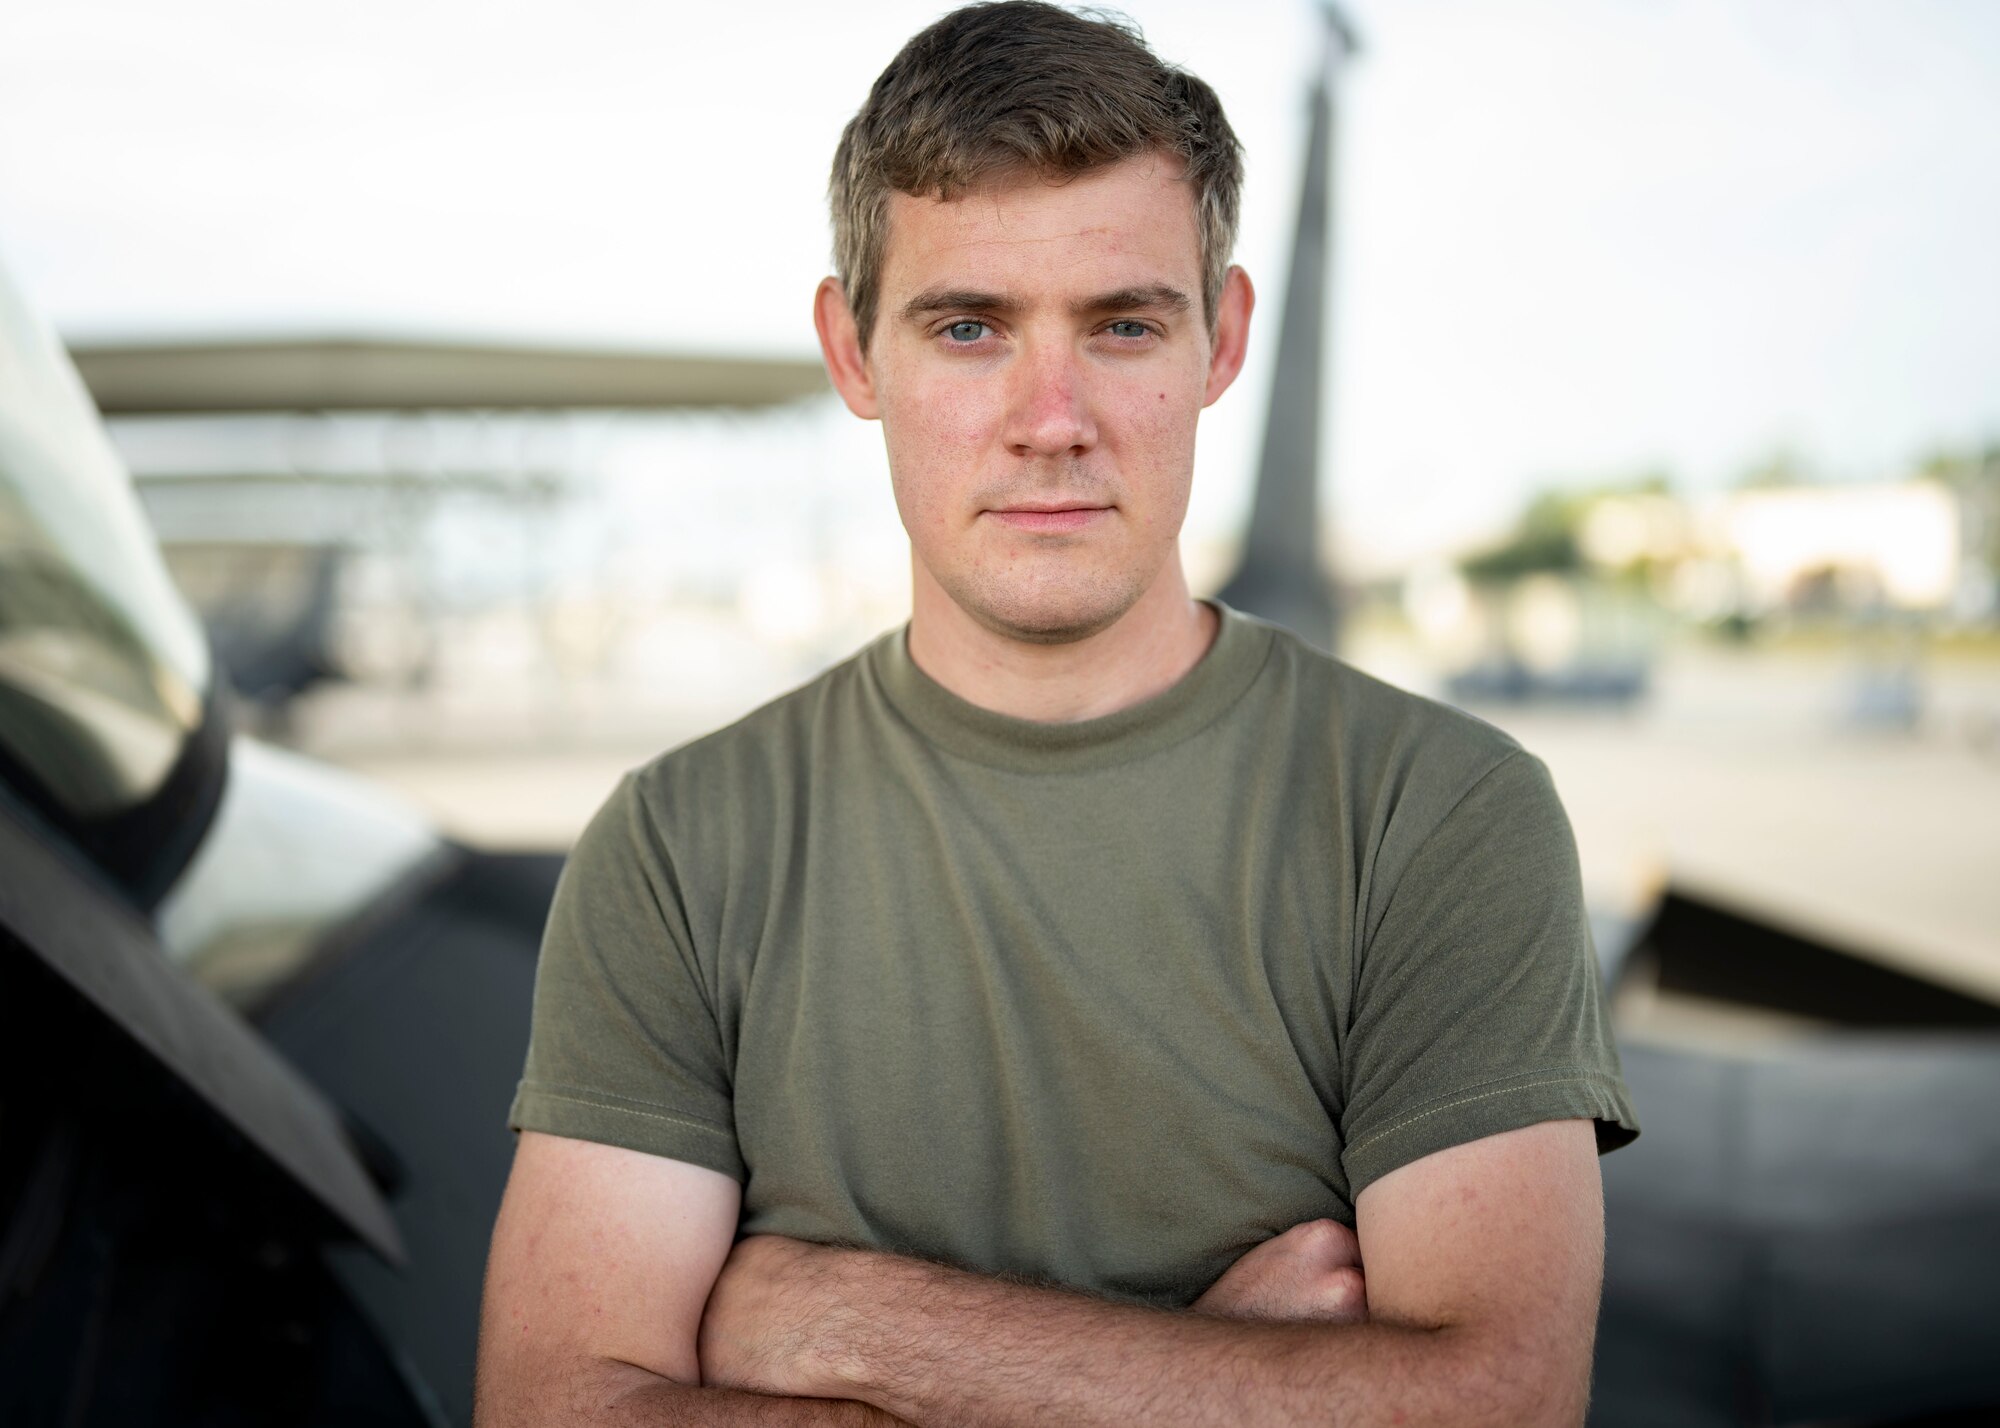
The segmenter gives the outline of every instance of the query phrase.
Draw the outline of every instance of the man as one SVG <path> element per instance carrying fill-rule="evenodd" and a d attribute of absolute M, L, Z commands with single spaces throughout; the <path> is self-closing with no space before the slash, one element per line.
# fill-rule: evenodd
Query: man
<path fill-rule="evenodd" d="M 912 620 L 807 686 L 628 775 L 578 843 L 558 891 L 542 953 L 531 1050 L 511 1122 L 523 1132 L 490 1260 L 478 1386 L 483 1423 L 1578 1423 L 1586 1400 L 1603 1243 L 1597 1154 L 1637 1133 L 1602 1015 L 1569 829 L 1543 764 L 1488 724 L 1366 677 L 1272 627 L 1189 597 L 1177 555 L 1198 418 L 1241 368 L 1253 290 L 1229 259 L 1241 172 L 1235 141 L 1213 93 L 1115 25 L 1030 2 L 960 9 L 909 42 L 842 136 L 832 187 L 838 277 L 820 285 L 814 313 L 831 380 L 856 415 L 880 420 L 914 565 Z"/>

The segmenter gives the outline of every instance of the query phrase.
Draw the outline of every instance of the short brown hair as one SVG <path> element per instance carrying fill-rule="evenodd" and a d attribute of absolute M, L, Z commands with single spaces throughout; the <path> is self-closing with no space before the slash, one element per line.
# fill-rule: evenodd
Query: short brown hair
<path fill-rule="evenodd" d="M 913 37 L 877 78 L 866 101 L 844 130 L 835 154 L 830 185 L 835 264 L 865 350 L 876 314 L 889 192 L 949 200 L 982 182 L 1020 171 L 1065 178 L 1155 149 L 1178 155 L 1193 187 L 1203 274 L 1203 310 L 1212 327 L 1236 232 L 1242 176 L 1241 149 L 1214 92 L 1203 80 L 1158 60 L 1129 19 L 1100 11 L 1073 12 L 1038 0 L 1000 0 L 954 10 Z"/>

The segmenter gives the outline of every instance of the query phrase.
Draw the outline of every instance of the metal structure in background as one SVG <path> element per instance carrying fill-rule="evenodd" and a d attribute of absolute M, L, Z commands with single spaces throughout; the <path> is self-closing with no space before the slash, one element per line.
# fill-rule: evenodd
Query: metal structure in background
<path fill-rule="evenodd" d="M 1218 595 L 1228 605 L 1282 624 L 1314 646 L 1332 652 L 1338 636 L 1337 590 L 1321 559 L 1320 463 L 1327 349 L 1326 326 L 1331 249 L 1335 232 L 1337 87 L 1341 65 L 1360 50 L 1354 29 L 1335 6 L 1323 0 L 1324 56 L 1312 93 L 1310 128 L 1266 425 L 1254 492 L 1252 514 L 1239 567 Z"/>
<path fill-rule="evenodd" d="M 829 389 L 823 366 L 817 359 L 768 358 L 367 338 L 315 338 L 135 344 L 79 343 L 71 355 L 101 414 L 108 417 L 142 414 L 286 412 L 718 407 L 753 408 L 810 397 Z"/>
<path fill-rule="evenodd" d="M 281 728 L 292 701 L 318 684 L 352 676 L 335 633 L 358 550 L 387 555 L 399 585 L 414 595 L 402 617 L 415 653 L 411 677 L 421 679 L 437 640 L 435 587 L 415 545 L 418 531 L 449 501 L 461 504 L 472 495 L 535 513 L 558 498 L 569 473 L 547 463 L 445 472 L 401 468 L 391 453 L 402 437 L 437 416 L 477 422 L 538 418 L 556 432 L 571 413 L 764 409 L 829 391 L 822 363 L 811 358 L 704 355 L 627 349 L 484 344 L 350 336 L 79 344 L 70 354 L 101 415 L 112 419 L 207 418 L 217 468 L 134 473 L 169 563 L 201 620 L 244 709 Z M 229 464 L 227 436 L 285 421 L 302 437 L 333 422 L 380 430 L 375 459 L 342 469 L 280 458 L 246 468 Z"/>

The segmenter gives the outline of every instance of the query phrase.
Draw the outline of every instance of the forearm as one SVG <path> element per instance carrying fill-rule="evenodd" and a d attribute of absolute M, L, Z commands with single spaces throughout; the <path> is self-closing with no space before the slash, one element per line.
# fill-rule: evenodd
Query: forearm
<path fill-rule="evenodd" d="M 571 1374 L 565 1386 L 561 1375 L 535 1376 L 534 1387 L 504 1407 L 481 1396 L 476 1417 L 477 1428 L 509 1428 L 513 1425 L 574 1425 L 579 1428 L 755 1428 L 908 1428 L 901 1420 L 874 1406 L 850 1399 L 777 1396 L 681 1383 L 629 1364 L 602 1362 Z"/>
<path fill-rule="evenodd" d="M 915 1424 L 995 1428 L 1058 1422 L 1079 1427 L 1155 1422 L 1193 1425 L 1424 1424 L 1567 1423 L 1581 1414 L 1564 1405 L 1524 1402 L 1518 1383 L 1529 1376 L 1506 1372 L 1491 1344 L 1455 1327 L 1241 1321 L 1106 1302 L 1066 1291 L 1025 1286 L 912 1260 L 872 1254 L 856 1264 L 858 1292 L 827 1345 L 837 1390 Z"/>
<path fill-rule="evenodd" d="M 699 1387 L 656 1378 L 651 1384 L 636 1386 L 620 1399 L 612 1412 L 599 1421 L 609 1428 L 739 1428 L 856 1428 L 906 1428 L 901 1419 L 872 1405 L 852 1400 L 771 1396 L 722 1388 Z"/>

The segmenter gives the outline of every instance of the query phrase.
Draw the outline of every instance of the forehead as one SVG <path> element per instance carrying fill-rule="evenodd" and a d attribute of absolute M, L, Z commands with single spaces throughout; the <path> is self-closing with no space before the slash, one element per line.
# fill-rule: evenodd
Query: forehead
<path fill-rule="evenodd" d="M 1067 178 L 1011 177 L 946 200 L 891 192 L 881 278 L 885 306 L 893 307 L 896 297 L 941 284 L 1022 295 L 1074 293 L 1155 282 L 1173 283 L 1190 292 L 1199 291 L 1200 255 L 1193 195 L 1176 158 L 1149 153 Z"/>

